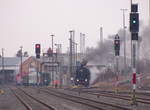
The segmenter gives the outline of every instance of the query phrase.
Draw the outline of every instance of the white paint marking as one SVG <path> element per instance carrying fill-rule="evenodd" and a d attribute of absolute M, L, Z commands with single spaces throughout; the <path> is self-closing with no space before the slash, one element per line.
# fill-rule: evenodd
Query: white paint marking
<path fill-rule="evenodd" d="M 70 110 L 81 110 L 81 109 L 71 106 L 67 104 L 64 103 L 61 105 Z"/>
<path fill-rule="evenodd" d="M 136 89 L 136 84 L 133 84 L 133 89 Z"/>

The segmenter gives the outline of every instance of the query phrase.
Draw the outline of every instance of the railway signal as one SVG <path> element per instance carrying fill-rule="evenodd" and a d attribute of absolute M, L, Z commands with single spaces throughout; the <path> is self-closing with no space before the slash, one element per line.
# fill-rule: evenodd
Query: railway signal
<path fill-rule="evenodd" d="M 130 32 L 133 33 L 138 33 L 139 31 L 139 17 L 138 8 L 138 4 L 131 4 L 131 8 L 130 19 Z"/>
<path fill-rule="evenodd" d="M 130 15 L 130 31 L 133 32 L 138 32 L 139 30 L 139 13 L 131 12 Z"/>
<path fill-rule="evenodd" d="M 136 93 L 136 79 L 137 67 L 137 63 L 138 53 L 137 55 L 138 51 L 137 53 L 138 49 L 138 40 L 139 24 L 139 17 L 138 8 L 138 4 L 132 4 L 131 2 L 131 6 L 130 21 L 130 28 L 131 36 L 132 48 L 131 46 L 132 50 L 131 48 L 132 54 L 131 58 L 132 60 L 132 70 L 133 74 L 132 79 L 133 88 L 132 99 L 132 105 L 137 105 L 136 96 L 135 97 Z"/>
<path fill-rule="evenodd" d="M 114 42 L 115 55 L 115 56 L 119 56 L 120 54 L 120 36 L 119 38 L 118 33 L 115 37 Z"/>
<path fill-rule="evenodd" d="M 119 62 L 120 50 L 120 38 L 118 34 L 116 34 L 114 41 L 114 48 L 115 52 L 116 66 L 116 92 L 118 92 L 117 84 L 118 82 L 119 66 Z"/>
<path fill-rule="evenodd" d="M 36 58 L 40 58 L 41 46 L 40 44 L 35 44 L 35 48 Z"/>

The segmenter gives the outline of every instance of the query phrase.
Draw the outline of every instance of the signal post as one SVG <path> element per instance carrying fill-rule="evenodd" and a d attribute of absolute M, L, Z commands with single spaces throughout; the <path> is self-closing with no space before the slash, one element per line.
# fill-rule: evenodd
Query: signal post
<path fill-rule="evenodd" d="M 37 61 L 39 58 L 40 60 L 41 47 L 41 45 L 39 44 L 35 44 L 35 52 Z M 37 67 L 36 66 L 37 70 L 37 84 L 39 84 L 39 77 L 38 73 L 39 71 L 39 67 L 38 63 L 36 63 Z"/>
<path fill-rule="evenodd" d="M 114 41 L 114 48 L 115 52 L 116 64 L 116 92 L 118 92 L 118 86 L 117 88 L 118 84 L 117 85 L 118 81 L 119 69 L 119 63 L 120 49 L 120 38 L 118 34 L 116 34 Z"/>
<path fill-rule="evenodd" d="M 138 8 L 138 4 L 132 4 L 131 2 L 131 7 L 130 20 L 130 24 L 131 40 L 131 44 L 132 42 L 131 46 L 132 44 L 131 50 L 132 70 L 132 83 L 133 87 L 132 96 L 132 103 L 130 104 L 134 105 L 137 105 L 136 96 L 136 79 L 137 67 L 137 63 L 138 53 L 137 55 L 138 47 L 137 49 L 138 45 L 138 40 L 139 24 L 139 17 Z"/>

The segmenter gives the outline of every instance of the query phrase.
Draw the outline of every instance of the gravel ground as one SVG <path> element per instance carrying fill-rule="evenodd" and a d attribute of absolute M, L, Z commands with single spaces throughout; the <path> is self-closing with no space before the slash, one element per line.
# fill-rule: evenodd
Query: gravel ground
<path fill-rule="evenodd" d="M 81 93 L 80 96 L 85 97 L 91 99 L 98 100 L 99 101 L 106 102 L 118 105 L 124 106 L 132 109 L 133 107 L 131 105 L 131 101 L 127 101 L 120 99 L 106 97 L 100 96 L 100 98 L 96 98 L 98 97 L 94 95 L 84 94 L 86 93 Z M 150 110 L 150 105 L 141 103 L 138 103 L 138 106 L 135 108 L 138 110 Z M 62 92 L 65 93 L 76 95 L 79 95 L 79 93 L 77 92 L 68 91 L 63 89 L 57 89 L 57 90 Z"/>
<path fill-rule="evenodd" d="M 21 91 L 18 89 L 16 90 L 19 95 L 19 97 L 20 95 L 22 99 L 27 103 L 29 103 L 27 104 L 31 106 L 30 107 L 34 110 L 50 110 L 50 109 L 44 106 L 40 103 L 38 103 L 38 102 L 34 100 L 30 97 L 26 95 Z"/>
<path fill-rule="evenodd" d="M 70 101 L 53 96 L 43 92 L 38 92 L 36 89 L 27 87 L 23 87 L 23 88 L 35 97 L 36 97 L 42 100 L 48 104 L 53 106 L 54 107 L 58 110 L 97 110 L 83 105 L 82 104 L 78 104 Z M 1 90 L 4 90 L 4 94 L 0 94 L 0 110 L 26 110 L 26 109 L 12 93 L 7 87 L 1 87 L 0 86 Z M 118 105 L 124 105 L 124 106 L 132 108 L 130 104 L 131 103 L 120 99 L 111 98 L 100 96 L 102 97 L 98 98 L 96 96 L 83 93 L 81 93 L 80 96 L 92 99 L 101 101 L 106 102 L 114 103 Z M 146 104 L 139 103 L 137 109 L 135 110 L 149 110 L 150 106 L 150 105 Z M 68 90 L 61 89 L 57 89 L 58 91 L 69 94 L 78 95 L 79 95 L 78 92 L 66 91 Z"/>
<path fill-rule="evenodd" d="M 0 110 L 26 110 L 26 109 L 20 102 L 13 94 L 7 87 L 0 87 L 0 89 L 4 91 L 4 93 L 2 94 L 0 94 Z"/>
<path fill-rule="evenodd" d="M 29 94 L 33 94 L 32 95 L 41 99 L 47 103 L 48 104 L 53 106 L 58 110 L 98 110 L 96 109 L 95 109 L 85 106 L 81 104 L 76 103 L 63 99 L 50 95 L 46 93 L 42 92 L 38 93 L 40 92 L 37 92 L 37 90 L 33 88 L 23 88 L 27 91 L 31 93 Z"/>

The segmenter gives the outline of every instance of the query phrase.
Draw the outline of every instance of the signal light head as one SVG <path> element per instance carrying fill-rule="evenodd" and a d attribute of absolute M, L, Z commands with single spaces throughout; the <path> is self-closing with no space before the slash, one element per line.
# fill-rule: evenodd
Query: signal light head
<path fill-rule="evenodd" d="M 35 47 L 36 58 L 40 58 L 41 47 L 40 44 L 36 44 Z"/>
<path fill-rule="evenodd" d="M 114 43 L 115 56 L 119 56 L 120 54 L 120 38 L 118 34 L 115 36 Z"/>
<path fill-rule="evenodd" d="M 116 39 L 115 44 L 119 44 L 119 43 Z"/>
<path fill-rule="evenodd" d="M 114 41 L 114 45 L 115 53 L 117 51 L 118 52 L 120 49 L 120 40 L 116 40 Z M 117 54 L 117 55 L 118 55 L 119 54 Z"/>
<path fill-rule="evenodd" d="M 36 44 L 36 48 L 40 48 L 40 44 Z"/>
<path fill-rule="evenodd" d="M 130 31 L 133 32 L 139 32 L 139 14 L 137 13 L 130 13 Z"/>

